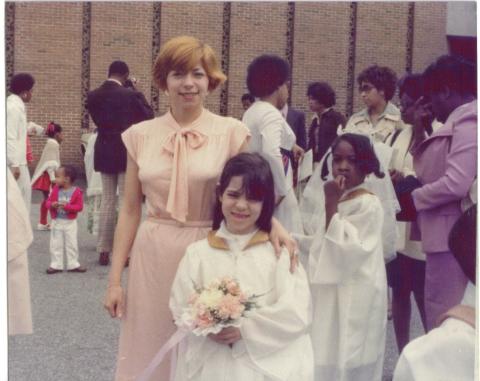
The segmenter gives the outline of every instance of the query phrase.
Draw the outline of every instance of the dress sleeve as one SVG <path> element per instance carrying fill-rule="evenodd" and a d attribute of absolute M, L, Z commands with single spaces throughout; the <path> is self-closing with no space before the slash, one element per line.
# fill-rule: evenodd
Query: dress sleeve
<path fill-rule="evenodd" d="M 240 328 L 245 348 L 253 362 L 261 366 L 265 358 L 265 364 L 268 364 L 268 357 L 284 349 L 301 336 L 306 333 L 311 322 L 312 316 L 311 299 L 307 277 L 303 269 L 300 265 L 292 275 L 289 270 L 290 261 L 288 253 L 283 251 L 276 265 L 276 270 L 272 292 L 276 293 L 276 300 L 270 305 L 261 306 L 253 311 L 244 319 Z M 237 349 L 241 353 L 241 345 Z M 239 354 L 234 352 L 234 356 Z"/>
<path fill-rule="evenodd" d="M 291 188 L 291 184 L 288 184 L 286 176 L 280 148 L 282 148 L 282 134 L 285 124 L 283 119 L 280 114 L 278 115 L 270 111 L 269 113 L 264 115 L 262 122 L 261 136 L 262 140 L 262 148 L 261 152 L 270 165 L 274 179 L 275 193 L 278 196 L 285 196 Z"/>
<path fill-rule="evenodd" d="M 139 148 L 140 142 L 143 137 L 140 132 L 138 128 L 134 125 L 126 130 L 121 134 L 122 140 L 126 148 L 128 153 L 133 159 L 137 164 L 138 158 Z"/>
<path fill-rule="evenodd" d="M 347 202 L 356 204 L 349 206 L 351 210 L 343 215 L 339 213 L 334 214 L 326 231 L 322 228 L 317 231 L 309 253 L 309 274 L 311 283 L 322 284 L 337 284 L 351 277 L 358 269 L 364 263 L 374 254 L 378 247 L 382 245 L 382 234 L 383 212 L 379 201 L 375 196 L 365 195 Z"/>
<path fill-rule="evenodd" d="M 238 121 L 231 127 L 230 146 L 230 153 L 232 157 L 239 153 L 240 149 L 245 142 L 249 140 L 251 135 L 249 130 L 247 126 L 243 123 Z"/>

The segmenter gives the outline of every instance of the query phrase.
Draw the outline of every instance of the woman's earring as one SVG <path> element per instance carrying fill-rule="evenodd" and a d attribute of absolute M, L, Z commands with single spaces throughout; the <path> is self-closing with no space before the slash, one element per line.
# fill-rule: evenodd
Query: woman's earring
<path fill-rule="evenodd" d="M 168 90 L 165 90 L 164 93 L 168 98 L 169 94 Z"/>

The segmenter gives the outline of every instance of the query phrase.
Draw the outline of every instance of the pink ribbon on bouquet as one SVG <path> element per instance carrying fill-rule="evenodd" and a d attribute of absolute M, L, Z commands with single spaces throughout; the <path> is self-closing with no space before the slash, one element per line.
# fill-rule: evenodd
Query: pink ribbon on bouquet
<path fill-rule="evenodd" d="M 155 370 L 162 362 L 167 354 L 188 335 L 189 331 L 185 329 L 181 329 L 179 328 L 160 349 L 149 364 L 145 369 L 134 381 L 149 381 L 149 379 Z M 174 352 L 171 366 L 170 375 L 170 381 L 173 381 L 175 373 L 176 363 L 176 353 Z"/>

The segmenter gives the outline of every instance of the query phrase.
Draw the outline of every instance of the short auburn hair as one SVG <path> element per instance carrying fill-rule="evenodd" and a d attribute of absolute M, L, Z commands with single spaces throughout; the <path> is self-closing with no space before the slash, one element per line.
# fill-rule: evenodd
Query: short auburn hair
<path fill-rule="evenodd" d="M 191 36 L 179 36 L 171 39 L 162 46 L 153 66 L 153 79 L 157 86 L 163 91 L 167 88 L 166 80 L 169 72 L 173 70 L 182 71 L 191 71 L 199 62 L 206 72 L 209 80 L 209 90 L 211 91 L 215 89 L 227 79 L 226 75 L 222 71 L 214 50 L 208 45 Z"/>

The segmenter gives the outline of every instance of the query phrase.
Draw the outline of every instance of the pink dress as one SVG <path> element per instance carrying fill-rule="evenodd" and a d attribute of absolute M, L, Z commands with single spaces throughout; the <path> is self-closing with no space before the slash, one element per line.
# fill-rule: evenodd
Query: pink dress
<path fill-rule="evenodd" d="M 145 368 L 159 349 L 176 330 L 168 304 L 171 286 L 180 260 L 189 244 L 205 237 L 210 229 L 217 181 L 227 160 L 237 154 L 249 135 L 248 128 L 237 119 L 218 116 L 204 109 L 200 117 L 189 126 L 181 128 L 170 113 L 133 126 L 123 133 L 122 137 L 128 152 L 139 167 L 138 176 L 146 198 L 147 218 L 140 225 L 131 250 L 131 260 L 129 270 L 125 312 L 122 321 L 116 377 L 117 381 L 134 380 Z M 165 359 L 151 380 L 167 380 L 169 373 L 169 359 Z"/>

